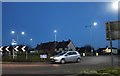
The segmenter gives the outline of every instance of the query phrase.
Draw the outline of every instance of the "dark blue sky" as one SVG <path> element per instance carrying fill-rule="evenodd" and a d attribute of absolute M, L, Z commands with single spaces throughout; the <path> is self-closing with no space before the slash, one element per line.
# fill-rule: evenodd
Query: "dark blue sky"
<path fill-rule="evenodd" d="M 44 42 L 53 41 L 54 39 L 54 34 L 53 32 L 55 28 L 58 32 L 57 33 L 57 40 L 59 41 L 71 39 L 75 45 L 80 47 L 85 45 L 93 43 L 92 44 L 95 48 L 104 47 L 107 45 L 109 45 L 109 43 L 106 39 L 105 23 L 108 21 L 118 20 L 117 19 L 117 13 L 113 12 L 114 10 L 111 9 L 111 3 L 103 2 L 80 2 L 74 3 L 76 2 L 66 3 L 68 2 L 64 3 L 57 2 L 59 3 L 51 2 L 46 3 L 42 2 L 35 2 L 31 3 L 27 2 L 24 3 L 20 2 L 11 2 L 7 3 L 3 3 L 3 12 L 2 10 L 3 18 L 2 16 L 3 24 L 3 32 L 2 30 L 3 36 L 3 45 L 9 45 L 11 42 L 12 37 L 15 38 L 16 38 L 16 33 L 15 35 L 11 35 L 11 31 L 13 30 L 17 33 L 19 34 L 19 43 L 29 44 L 30 45 L 34 46 L 39 43 Z M 88 26 L 93 25 L 93 22 L 97 22 L 99 24 L 95 27 L 94 27 L 91 28 L 92 34 L 90 37 L 90 28 L 85 28 L 85 26 Z M 23 31 L 26 33 L 24 36 L 20 35 L 20 32 Z M 113 46 L 117 46 L 117 42 L 116 40 L 113 44 Z M 33 40 L 34 41 L 30 42 L 29 38 L 33 38 Z M 92 39 L 90 38 L 91 36 L 92 38 Z"/>

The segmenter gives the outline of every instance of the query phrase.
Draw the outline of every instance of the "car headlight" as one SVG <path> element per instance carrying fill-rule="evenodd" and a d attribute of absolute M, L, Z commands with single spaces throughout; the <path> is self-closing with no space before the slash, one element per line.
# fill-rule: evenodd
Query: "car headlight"
<path fill-rule="evenodd" d="M 53 59 L 55 57 L 50 57 L 50 59 Z"/>
<path fill-rule="evenodd" d="M 59 57 L 54 57 L 54 59 L 59 59 Z"/>

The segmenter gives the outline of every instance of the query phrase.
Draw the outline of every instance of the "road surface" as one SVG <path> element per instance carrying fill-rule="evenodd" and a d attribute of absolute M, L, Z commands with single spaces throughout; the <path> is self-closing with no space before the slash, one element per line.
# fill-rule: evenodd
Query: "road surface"
<path fill-rule="evenodd" d="M 97 56 L 99 57 L 93 56 L 88 56 L 86 57 L 82 57 L 82 59 L 80 63 L 74 63 L 58 64 L 53 64 L 49 62 L 23 62 L 5 63 L 3 61 L 2 66 L 2 73 L 5 74 L 69 74 L 80 73 L 81 71 L 88 70 L 94 70 L 98 69 L 97 70 L 105 68 L 107 68 L 111 67 L 111 57 L 109 56 Z M 119 58 L 118 56 L 114 56 L 114 67 L 118 67 L 119 65 Z"/>

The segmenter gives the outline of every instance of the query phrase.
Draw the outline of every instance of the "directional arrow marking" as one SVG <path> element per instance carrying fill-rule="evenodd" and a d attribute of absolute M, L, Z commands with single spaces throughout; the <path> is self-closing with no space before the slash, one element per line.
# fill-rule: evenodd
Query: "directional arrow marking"
<path fill-rule="evenodd" d="M 4 51 L 2 49 L 3 47 L 1 45 L 0 50 L 0 52 Z"/>
<path fill-rule="evenodd" d="M 22 49 L 24 52 L 27 51 L 25 50 L 26 46 L 23 46 Z"/>
<path fill-rule="evenodd" d="M 8 50 L 9 48 L 9 46 L 8 45 L 5 49 L 6 51 L 10 51 Z"/>
<path fill-rule="evenodd" d="M 14 49 L 17 51 L 19 51 L 18 48 L 20 46 L 16 46 Z"/>

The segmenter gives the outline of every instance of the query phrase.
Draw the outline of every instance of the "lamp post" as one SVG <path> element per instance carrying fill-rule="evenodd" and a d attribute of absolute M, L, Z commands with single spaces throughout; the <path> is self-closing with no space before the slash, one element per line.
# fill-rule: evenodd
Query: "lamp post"
<path fill-rule="evenodd" d="M 25 32 L 21 32 L 21 35 L 25 35 Z M 17 33 L 17 38 L 18 38 L 18 34 Z M 18 40 L 18 39 L 17 39 L 17 40 Z"/>
<path fill-rule="evenodd" d="M 112 36 L 111 31 L 112 33 L 111 29 L 111 25 L 109 21 L 108 23 L 108 27 L 109 35 L 110 44 L 111 54 L 111 65 L 113 69 L 114 64 L 113 60 L 114 60 L 113 56 L 112 43 Z M 118 12 L 119 7 L 118 3 L 119 5 L 119 0 L 112 2 L 112 6 L 111 4 L 112 9 L 116 12 Z"/>
<path fill-rule="evenodd" d="M 57 30 L 54 30 L 55 42 L 55 52 L 56 50 L 56 36 Z"/>
<path fill-rule="evenodd" d="M 18 41 L 19 41 L 19 38 L 18 38 L 19 35 L 18 34 L 16 34 L 18 36 L 16 37 L 16 41 L 14 40 L 17 43 L 18 46 Z M 15 53 L 13 48 L 13 59 L 14 59 Z M 15 31 L 11 31 L 11 34 L 15 34 Z M 21 35 L 24 35 L 25 34 L 25 32 L 21 32 Z M 12 41 L 12 45 L 14 45 L 13 43 L 15 43 Z M 15 44 L 16 45 L 16 44 Z"/>
<path fill-rule="evenodd" d="M 90 37 L 91 43 L 90 41 L 91 45 L 91 51 L 93 54 L 92 43 L 92 27 L 94 27 L 98 25 L 98 23 L 97 22 L 93 22 L 93 24 L 85 27 L 90 29 Z"/>
<path fill-rule="evenodd" d="M 113 69 L 113 63 L 114 65 L 113 60 L 113 56 L 112 45 L 112 41 L 111 28 L 109 21 L 108 23 L 108 27 L 109 35 L 110 43 L 111 55 L 111 64 Z"/>
<path fill-rule="evenodd" d="M 17 45 L 13 43 L 17 42 L 13 39 L 12 38 L 12 43 L 11 43 L 13 48 L 12 52 L 12 56 L 14 60 L 14 45 Z M 15 34 L 15 31 L 11 31 L 11 34 Z"/>
<path fill-rule="evenodd" d="M 31 38 L 30 37 L 29 42 L 32 48 L 33 41 L 33 38 Z"/>
<path fill-rule="evenodd" d="M 56 40 L 56 36 L 57 30 L 54 30 L 55 38 L 55 42 Z"/>
<path fill-rule="evenodd" d="M 26 56 L 26 61 L 28 58 L 28 51 L 25 52 Z M 31 43 L 33 40 L 32 38 L 29 39 Z"/>

